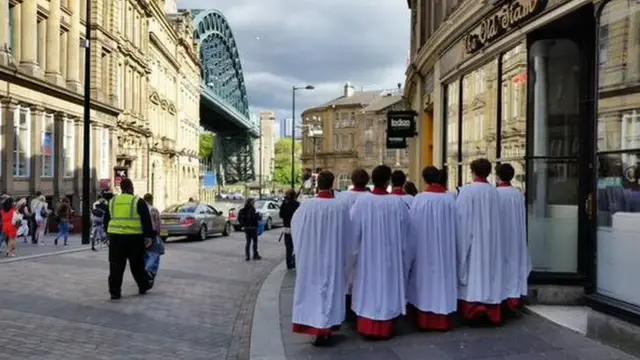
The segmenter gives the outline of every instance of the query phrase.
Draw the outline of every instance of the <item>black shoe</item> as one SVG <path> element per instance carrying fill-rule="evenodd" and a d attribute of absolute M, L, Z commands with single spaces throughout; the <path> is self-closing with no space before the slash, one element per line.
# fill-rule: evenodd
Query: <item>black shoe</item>
<path fill-rule="evenodd" d="M 111 294 L 110 299 L 113 300 L 117 300 L 121 299 L 121 295 L 117 294 Z"/>
<path fill-rule="evenodd" d="M 253 260 L 261 260 L 262 258 L 259 254 L 255 254 L 253 257 Z"/>
<path fill-rule="evenodd" d="M 250 261 L 251 260 L 250 257 L 246 256 L 248 257 L 245 257 L 245 261 Z"/>
<path fill-rule="evenodd" d="M 312 345 L 318 347 L 326 346 L 330 345 L 332 337 L 331 335 L 319 335 L 321 336 L 316 336 L 312 341 Z"/>
<path fill-rule="evenodd" d="M 58 244 L 58 240 L 56 239 L 54 239 L 54 245 L 57 246 Z"/>
<path fill-rule="evenodd" d="M 149 289 L 150 288 L 145 288 L 143 289 L 139 289 L 139 295 L 143 295 L 147 294 L 147 293 Z"/>

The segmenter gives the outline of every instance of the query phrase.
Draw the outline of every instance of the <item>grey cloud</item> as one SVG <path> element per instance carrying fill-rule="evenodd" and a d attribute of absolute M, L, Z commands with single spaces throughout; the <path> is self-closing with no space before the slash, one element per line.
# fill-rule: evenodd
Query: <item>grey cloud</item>
<path fill-rule="evenodd" d="M 282 117 L 290 117 L 291 97 L 291 86 L 311 83 L 317 87 L 315 91 L 297 94 L 298 110 L 323 103 L 341 94 L 343 82 L 348 81 L 357 86 L 394 88 L 403 79 L 409 41 L 409 11 L 404 0 L 225 0 L 215 2 L 200 0 L 179 0 L 179 8 L 216 8 L 224 14 L 233 30 L 240 54 L 251 105 L 255 108 L 277 109 L 285 113 Z"/>

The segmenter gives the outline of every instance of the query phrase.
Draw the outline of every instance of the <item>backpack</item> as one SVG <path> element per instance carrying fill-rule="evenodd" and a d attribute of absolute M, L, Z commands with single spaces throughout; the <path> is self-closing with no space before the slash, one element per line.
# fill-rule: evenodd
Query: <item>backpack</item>
<path fill-rule="evenodd" d="M 105 213 L 102 209 L 96 207 L 92 209 L 92 215 L 98 218 L 99 218 L 103 217 Z"/>

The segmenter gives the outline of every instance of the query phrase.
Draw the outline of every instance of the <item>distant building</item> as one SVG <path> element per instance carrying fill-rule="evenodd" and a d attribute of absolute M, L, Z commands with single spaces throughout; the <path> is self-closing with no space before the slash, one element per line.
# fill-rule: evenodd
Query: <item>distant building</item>
<path fill-rule="evenodd" d="M 290 118 L 280 119 L 280 138 L 290 138 L 291 136 L 291 120 Z"/>
<path fill-rule="evenodd" d="M 257 149 L 256 164 L 256 180 L 268 181 L 272 181 L 276 138 L 275 128 L 276 122 L 276 114 L 272 111 L 262 111 L 259 113 L 260 129 L 260 136 L 254 149 Z"/>
<path fill-rule="evenodd" d="M 407 150 L 386 149 L 385 133 L 386 129 L 386 113 L 390 110 L 405 109 L 408 105 L 404 101 L 398 89 L 390 90 L 357 91 L 347 82 L 341 96 L 319 106 L 304 110 L 301 116 L 303 123 L 299 131 L 300 135 L 304 135 L 302 160 L 304 168 L 311 169 L 313 165 L 313 139 L 308 136 L 308 130 L 313 123 L 322 125 L 323 138 L 316 139 L 316 168 L 314 172 L 325 170 L 332 171 L 336 176 L 336 188 L 345 189 L 351 184 L 350 177 L 352 171 L 358 168 L 363 168 L 369 172 L 377 165 L 385 164 L 393 168 L 408 171 L 409 159 Z"/>

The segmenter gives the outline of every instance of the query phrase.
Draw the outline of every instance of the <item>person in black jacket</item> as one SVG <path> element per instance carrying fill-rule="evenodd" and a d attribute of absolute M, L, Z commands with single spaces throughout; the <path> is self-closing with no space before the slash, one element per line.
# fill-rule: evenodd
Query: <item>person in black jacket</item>
<path fill-rule="evenodd" d="M 245 252 L 245 260 L 250 262 L 250 248 L 252 240 L 253 242 L 253 260 L 260 260 L 261 258 L 258 252 L 258 243 L 257 245 L 258 237 L 257 233 L 258 223 L 262 217 L 260 213 L 255 208 L 253 198 L 247 198 L 244 207 L 238 212 L 238 220 L 244 229 L 246 239 Z"/>
<path fill-rule="evenodd" d="M 295 263 L 293 243 L 290 230 L 291 222 L 293 215 L 300 205 L 296 198 L 296 193 L 294 189 L 289 189 L 285 194 L 285 198 L 280 208 L 279 215 L 283 220 L 285 249 L 286 249 L 286 260 L 287 270 L 295 269 Z"/>

